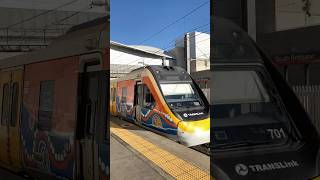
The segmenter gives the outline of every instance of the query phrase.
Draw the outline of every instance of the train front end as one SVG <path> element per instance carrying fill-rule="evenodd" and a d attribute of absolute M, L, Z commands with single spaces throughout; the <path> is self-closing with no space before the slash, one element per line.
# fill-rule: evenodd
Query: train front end
<path fill-rule="evenodd" d="M 215 19 L 214 40 L 213 52 L 215 53 L 210 64 L 214 67 L 211 76 L 211 87 L 213 103 L 211 113 L 212 122 L 211 126 L 212 132 L 212 155 L 211 168 L 213 176 L 219 180 L 240 179 L 284 179 L 297 180 L 314 178 L 320 174 L 319 157 L 319 149 L 320 143 L 319 134 L 293 92 L 281 75 L 268 59 L 240 28 L 223 19 Z"/>
<path fill-rule="evenodd" d="M 193 80 L 187 72 L 183 69 L 179 67 L 157 66 L 152 66 L 151 69 L 153 75 L 161 92 L 165 105 L 167 108 L 167 112 L 173 121 L 175 121 L 177 126 L 177 141 L 189 147 L 204 144 L 210 144 L 210 125 L 209 108 L 209 104 L 205 96 L 202 91 Z"/>

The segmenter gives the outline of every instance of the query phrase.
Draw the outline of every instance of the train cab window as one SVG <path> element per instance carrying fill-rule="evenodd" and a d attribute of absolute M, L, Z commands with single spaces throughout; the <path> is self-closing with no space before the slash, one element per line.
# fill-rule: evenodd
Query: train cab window
<path fill-rule="evenodd" d="M 10 87 L 8 83 L 7 83 L 3 85 L 2 107 L 1 124 L 3 125 L 7 125 L 8 121 L 9 123 L 10 113 Z"/>
<path fill-rule="evenodd" d="M 165 99 L 170 107 L 175 109 L 179 109 L 181 110 L 186 108 L 191 109 L 203 109 L 203 102 L 199 94 L 195 88 L 195 85 L 191 82 L 181 82 L 177 83 L 175 82 L 170 83 L 164 82 L 159 84 L 161 85 L 160 86 Z"/>
<path fill-rule="evenodd" d="M 13 82 L 12 90 L 12 94 L 11 98 L 12 96 L 11 111 L 11 118 L 10 125 L 12 126 L 16 126 L 18 116 L 17 116 L 19 108 L 19 102 L 18 104 L 19 96 L 19 85 L 16 81 L 14 84 Z"/>
<path fill-rule="evenodd" d="M 123 87 L 125 88 L 122 88 L 122 94 L 121 101 L 122 103 L 126 103 L 127 101 L 127 88 Z"/>
<path fill-rule="evenodd" d="M 212 87 L 213 105 L 211 115 L 215 121 L 213 124 L 214 140 L 214 149 L 225 149 L 239 147 L 243 147 L 265 145 L 274 145 L 278 146 L 286 144 L 296 140 L 297 134 L 292 125 L 291 120 L 286 112 L 276 91 L 272 83 L 263 72 L 259 70 L 216 70 L 212 76 Z"/>
<path fill-rule="evenodd" d="M 143 85 L 143 107 L 150 109 L 153 109 L 155 105 L 155 101 L 151 92 L 147 86 L 145 85 Z"/>
<path fill-rule="evenodd" d="M 39 104 L 38 121 L 38 128 L 41 130 L 51 130 L 51 124 L 53 111 L 54 91 L 54 81 L 48 80 L 50 81 L 42 81 L 40 87 L 40 100 Z"/>

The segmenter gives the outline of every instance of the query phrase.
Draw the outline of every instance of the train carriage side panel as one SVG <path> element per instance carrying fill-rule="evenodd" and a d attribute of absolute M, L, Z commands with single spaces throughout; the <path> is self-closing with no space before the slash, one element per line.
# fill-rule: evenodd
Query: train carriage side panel
<path fill-rule="evenodd" d="M 130 80 L 126 80 L 118 81 L 117 86 L 117 99 L 116 97 L 117 105 L 117 112 L 120 116 L 129 120 L 134 121 L 134 110 L 133 106 L 134 102 L 134 89 L 135 81 L 131 79 Z"/>
<path fill-rule="evenodd" d="M 21 135 L 23 147 L 23 162 L 27 169 L 35 170 L 49 175 L 71 179 L 73 178 L 75 165 L 74 144 L 74 136 L 76 124 L 75 118 L 76 114 L 76 101 L 79 61 L 77 56 L 68 58 L 26 65 L 25 72 L 23 102 Z"/>
<path fill-rule="evenodd" d="M 158 86 L 152 74 L 149 70 L 144 70 L 141 75 L 142 83 L 145 84 L 150 91 L 155 102 L 154 108 L 151 109 L 144 107 L 141 108 L 142 121 L 143 125 L 144 125 L 155 130 L 172 138 L 176 138 L 177 132 L 177 125 L 180 120 L 174 117 L 174 116 L 169 109 L 167 105 L 162 96 Z"/>
<path fill-rule="evenodd" d="M 150 127 L 180 142 L 189 146 L 192 146 L 204 143 L 207 143 L 210 135 L 209 131 L 210 125 L 210 119 L 204 115 L 204 116 L 196 121 L 182 121 L 178 116 L 178 114 L 173 112 L 169 107 L 167 103 L 153 74 L 149 68 L 146 69 L 149 69 L 143 72 L 142 75 L 143 83 L 147 85 L 155 99 L 156 105 L 150 112 L 146 121 L 145 125 Z"/>
<path fill-rule="evenodd" d="M 21 154 L 21 138 L 20 134 L 21 122 L 20 123 L 21 115 L 21 110 L 22 96 L 23 74 L 23 70 L 21 67 L 20 69 L 14 70 L 11 73 L 11 119 L 9 136 L 10 142 L 10 156 L 12 163 L 12 165 L 13 169 L 11 170 L 17 171 L 21 170 L 22 165 Z"/>
<path fill-rule="evenodd" d="M 8 111 L 6 105 L 9 100 L 9 94 L 8 88 L 9 90 L 10 75 L 11 77 L 10 72 L 0 72 L 0 83 L 1 91 L 0 89 L 1 97 L 0 101 L 1 107 L 1 112 L 0 131 L 0 142 L 1 146 L 0 151 L 0 162 L 1 166 L 3 166 L 9 168 L 9 164 L 8 147 L 8 133 L 7 124 L 9 120 L 8 119 L 5 112 Z"/>

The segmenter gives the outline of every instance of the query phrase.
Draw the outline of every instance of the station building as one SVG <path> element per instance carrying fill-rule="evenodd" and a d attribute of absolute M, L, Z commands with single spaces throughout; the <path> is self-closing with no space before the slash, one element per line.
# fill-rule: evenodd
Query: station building
<path fill-rule="evenodd" d="M 320 49 L 320 0 L 215 0 L 213 6 L 214 15 L 230 19 L 244 29 L 257 43 L 277 67 L 279 71 L 291 86 L 315 124 L 320 131 Z"/>
<path fill-rule="evenodd" d="M 320 48 L 319 44 L 320 40 L 320 1 L 315 0 L 234 0 L 214 0 L 214 15 L 224 17 L 232 20 L 246 31 L 263 49 L 277 66 L 290 85 L 294 86 L 315 85 L 320 85 Z"/>
<path fill-rule="evenodd" d="M 73 26 L 99 18 L 106 16 L 106 7 L 104 4 L 96 5 L 91 2 L 82 0 L 67 3 L 67 1 L 37 3 L 33 1 L 20 2 L 14 1 L 4 1 L 0 2 L 0 59 L 9 57 L 33 51 L 37 49 L 47 47 L 53 40 L 67 32 Z"/>
<path fill-rule="evenodd" d="M 163 50 L 155 47 L 138 45 L 127 45 L 114 41 L 110 41 L 110 75 L 111 79 L 117 78 L 121 77 L 135 69 L 148 65 L 173 65 L 175 60 L 173 57 L 168 54 Z"/>
<path fill-rule="evenodd" d="M 186 69 L 198 84 L 201 89 L 202 89 L 208 100 L 210 99 L 209 81 L 210 79 L 209 75 L 210 67 L 210 34 L 205 33 L 201 32 L 190 32 L 185 34 L 182 38 L 178 38 L 175 42 L 175 47 L 168 52 L 176 59 L 176 60 L 174 65 L 182 67 Z"/>

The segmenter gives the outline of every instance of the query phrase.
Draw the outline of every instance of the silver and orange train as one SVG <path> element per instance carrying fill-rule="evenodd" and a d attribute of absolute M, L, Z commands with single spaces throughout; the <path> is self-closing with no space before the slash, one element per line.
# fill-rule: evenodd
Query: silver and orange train
<path fill-rule="evenodd" d="M 201 90 L 186 71 L 179 67 L 159 66 L 146 66 L 130 72 L 126 77 L 111 81 L 110 110 L 112 115 L 121 117 L 165 136 L 187 146 L 193 146 L 210 143 L 210 129 L 209 106 L 208 101 Z"/>
<path fill-rule="evenodd" d="M 74 27 L 65 34 L 55 40 L 46 48 L 21 55 L 0 60 L 0 167 L 32 177 L 43 179 L 109 179 L 109 139 L 106 100 L 107 94 L 109 61 L 108 30 L 107 16 Z"/>

